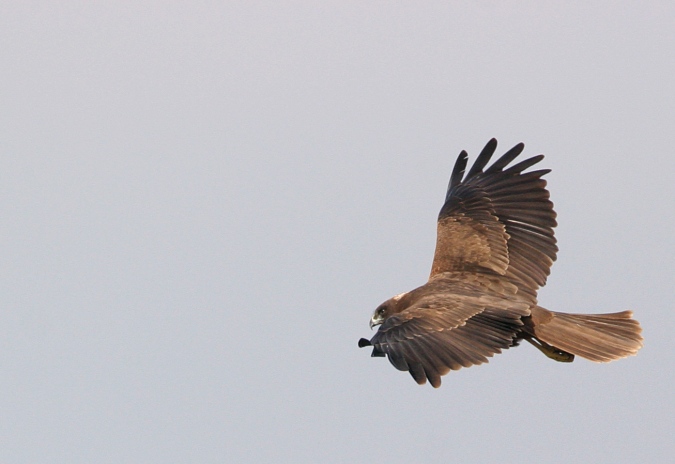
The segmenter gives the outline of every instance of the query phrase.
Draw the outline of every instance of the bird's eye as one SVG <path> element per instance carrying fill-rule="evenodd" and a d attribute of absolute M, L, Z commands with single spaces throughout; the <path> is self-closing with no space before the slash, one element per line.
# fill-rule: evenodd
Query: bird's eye
<path fill-rule="evenodd" d="M 385 308 L 379 308 L 378 310 L 378 314 L 381 315 L 383 315 L 385 312 Z"/>

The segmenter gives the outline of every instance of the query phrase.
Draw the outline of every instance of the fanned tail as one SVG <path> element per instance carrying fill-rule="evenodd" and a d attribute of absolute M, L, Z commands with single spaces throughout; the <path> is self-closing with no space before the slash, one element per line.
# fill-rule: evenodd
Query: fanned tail
<path fill-rule="evenodd" d="M 572 361 L 574 357 L 565 354 L 577 355 L 589 360 L 597 362 L 607 362 L 636 354 L 643 344 L 642 329 L 638 321 L 632 318 L 632 311 L 626 311 L 608 314 L 592 314 L 586 315 L 561 313 L 550 311 L 540 307 L 534 307 L 530 318 L 525 321 L 525 331 L 529 336 L 524 337 L 530 341 L 549 357 L 559 361 Z M 541 343 L 538 347 L 536 342 Z"/>

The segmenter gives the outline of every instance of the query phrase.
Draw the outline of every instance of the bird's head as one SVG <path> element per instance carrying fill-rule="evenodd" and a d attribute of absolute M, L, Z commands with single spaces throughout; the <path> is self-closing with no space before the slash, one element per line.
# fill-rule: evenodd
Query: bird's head
<path fill-rule="evenodd" d="M 399 305 L 400 300 L 408 293 L 402 293 L 391 298 L 380 305 L 376 309 L 373 314 L 370 321 L 370 325 L 371 329 L 377 326 L 382 324 L 387 318 L 396 313 L 400 312 Z"/>

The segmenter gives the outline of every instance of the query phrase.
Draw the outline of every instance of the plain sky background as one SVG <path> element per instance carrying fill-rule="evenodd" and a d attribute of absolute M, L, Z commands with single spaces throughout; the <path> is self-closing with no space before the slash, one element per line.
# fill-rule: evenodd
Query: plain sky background
<path fill-rule="evenodd" d="M 671 2 L 207 2 L 70 2 L 2 1 L 0 15 L 0 463 L 13 463 L 458 462 L 612 463 L 669 462 L 675 453 L 675 296 L 675 4 Z M 523 140 L 526 156 L 545 152 L 549 186 L 558 213 L 560 254 L 539 302 L 550 309 L 572 312 L 612 312 L 631 308 L 644 327 L 645 345 L 638 356 L 601 366 L 579 359 L 570 365 L 552 362 L 527 344 L 494 357 L 489 364 L 449 373 L 439 390 L 420 385 L 356 343 L 360 337 L 371 337 L 368 321 L 378 303 L 426 282 L 435 243 L 435 223 L 455 157 L 465 148 L 473 159 L 490 137 L 498 137 L 500 153 Z"/>

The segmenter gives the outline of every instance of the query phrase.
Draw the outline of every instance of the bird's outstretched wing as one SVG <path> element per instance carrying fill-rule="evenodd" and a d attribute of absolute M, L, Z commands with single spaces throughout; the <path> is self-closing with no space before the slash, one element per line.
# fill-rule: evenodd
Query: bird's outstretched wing
<path fill-rule="evenodd" d="M 454 166 L 444 204 L 439 214 L 437 228 L 437 243 L 430 278 L 445 272 L 461 271 L 492 272 L 505 276 L 531 297 L 535 297 L 537 289 L 545 284 L 558 249 L 553 229 L 556 225 L 556 217 L 543 176 L 551 170 L 523 171 L 543 160 L 543 155 L 534 156 L 512 166 L 507 167 L 523 150 L 524 144 L 518 144 L 485 169 L 496 149 L 497 141 L 492 138 L 482 151 L 468 173 L 464 176 L 468 157 L 465 151 L 461 152 Z"/>
<path fill-rule="evenodd" d="M 376 334 L 370 341 L 362 339 L 358 346 L 373 346 L 373 356 L 386 356 L 397 369 L 409 372 L 419 385 L 428 381 L 436 388 L 441 385 L 441 377 L 450 371 L 487 362 L 488 358 L 512 346 L 516 334 L 522 326 L 521 317 L 530 315 L 529 304 L 515 298 L 516 288 L 501 279 L 494 279 L 491 283 L 487 277 L 447 274 L 422 287 L 424 291 L 421 298 L 405 310 L 386 319 Z"/>

